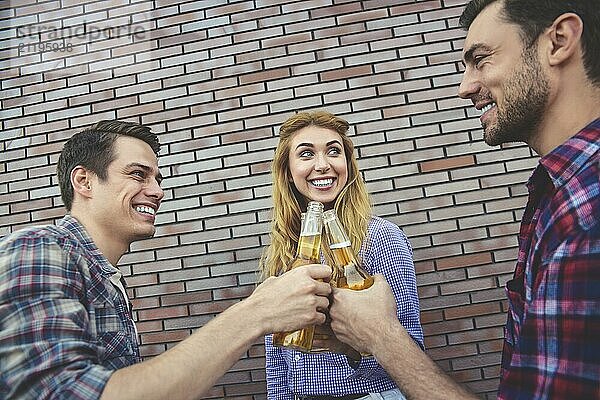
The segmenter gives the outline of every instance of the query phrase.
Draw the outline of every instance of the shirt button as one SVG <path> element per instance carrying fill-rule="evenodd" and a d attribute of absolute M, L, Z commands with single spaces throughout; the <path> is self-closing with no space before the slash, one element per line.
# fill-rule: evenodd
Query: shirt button
<path fill-rule="evenodd" d="M 299 361 L 301 357 L 300 355 L 296 354 L 294 357 L 295 361 Z"/>

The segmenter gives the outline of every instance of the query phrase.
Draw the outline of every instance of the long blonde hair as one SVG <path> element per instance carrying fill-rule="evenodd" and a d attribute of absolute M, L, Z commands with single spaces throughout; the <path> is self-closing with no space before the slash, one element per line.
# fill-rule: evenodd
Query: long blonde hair
<path fill-rule="evenodd" d="M 326 111 L 300 112 L 291 117 L 282 124 L 279 131 L 279 140 L 272 164 L 273 190 L 273 205 L 270 237 L 271 243 L 264 251 L 259 264 L 262 279 L 272 276 L 276 276 L 286 271 L 290 262 L 294 258 L 300 231 L 300 217 L 306 205 L 304 199 L 290 180 L 289 160 L 290 144 L 295 132 L 309 126 L 315 126 L 332 130 L 338 133 L 341 138 L 347 162 L 348 182 L 335 201 L 334 207 L 351 240 L 353 250 L 357 253 L 366 236 L 368 223 L 371 216 L 371 201 L 363 179 L 359 171 L 358 163 L 354 154 L 354 146 L 350 138 L 346 134 L 349 128 L 348 122 Z M 331 255 L 327 247 L 322 246 L 326 261 L 331 262 Z"/>

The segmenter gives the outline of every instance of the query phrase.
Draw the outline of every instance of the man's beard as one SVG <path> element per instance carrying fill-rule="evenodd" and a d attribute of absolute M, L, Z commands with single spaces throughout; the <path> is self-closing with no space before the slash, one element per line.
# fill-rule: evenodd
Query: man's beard
<path fill-rule="evenodd" d="M 484 126 L 484 140 L 490 147 L 510 142 L 524 142 L 529 143 L 531 138 L 535 135 L 544 116 L 549 95 L 549 83 L 537 59 L 537 46 L 533 45 L 525 48 L 522 54 L 522 61 L 521 68 L 514 71 L 503 86 L 504 99 L 503 110 L 497 105 L 497 121 L 495 126 Z"/>

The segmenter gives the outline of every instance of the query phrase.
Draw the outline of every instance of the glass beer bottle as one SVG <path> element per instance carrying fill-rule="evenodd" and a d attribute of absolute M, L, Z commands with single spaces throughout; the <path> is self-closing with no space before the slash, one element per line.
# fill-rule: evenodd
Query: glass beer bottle
<path fill-rule="evenodd" d="M 373 285 L 374 279 L 362 266 L 352 249 L 350 240 L 339 219 L 334 209 L 323 212 L 323 220 L 328 242 L 333 256 L 334 266 L 334 271 L 332 277 L 332 281 L 338 288 L 342 288 L 354 290 L 361 290 L 366 289 Z M 344 353 L 356 360 L 357 351 L 349 346 L 342 343 L 333 336 L 330 345 L 331 351 Z M 363 356 L 371 356 L 368 354 L 360 354 Z"/>
<path fill-rule="evenodd" d="M 332 252 L 336 269 L 333 278 L 339 288 L 345 288 L 353 290 L 361 290 L 370 287 L 374 282 L 374 278 L 367 272 L 362 267 L 351 247 L 351 243 L 342 225 L 337 216 L 335 210 L 328 210 L 323 213 L 323 220 L 325 225 L 325 229 L 329 243 L 329 247 Z"/>
<path fill-rule="evenodd" d="M 323 223 L 322 217 L 323 207 L 322 203 L 313 201 L 308 203 L 308 207 L 301 224 L 301 231 L 295 257 L 290 264 L 289 269 L 308 264 L 316 264 L 320 263 L 320 256 L 321 234 Z M 273 334 L 273 344 L 277 346 L 289 347 L 300 351 L 307 352 L 311 351 L 315 327 L 309 326 L 302 329 L 291 332 L 278 332 Z"/>

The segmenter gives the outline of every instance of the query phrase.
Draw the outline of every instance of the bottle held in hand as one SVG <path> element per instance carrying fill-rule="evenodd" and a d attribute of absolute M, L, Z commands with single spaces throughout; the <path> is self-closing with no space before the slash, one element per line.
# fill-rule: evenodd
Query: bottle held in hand
<path fill-rule="evenodd" d="M 374 279 L 368 272 L 364 270 L 361 264 L 351 248 L 351 243 L 335 211 L 336 210 L 329 210 L 323 213 L 323 219 L 327 236 L 329 243 L 329 247 L 332 251 L 336 270 L 333 278 L 336 282 L 338 288 L 345 288 L 353 290 L 360 290 L 368 288 L 373 285 Z"/>
<path fill-rule="evenodd" d="M 339 288 L 355 290 L 361 290 L 366 289 L 373 285 L 374 279 L 362 266 L 352 249 L 350 240 L 334 209 L 323 212 L 323 219 L 329 247 L 332 252 L 334 263 L 331 283 Z M 329 341 L 325 341 L 322 347 L 334 352 L 343 353 L 356 360 L 358 353 L 356 350 L 347 345 L 342 343 L 331 333 Z M 371 356 L 368 354 L 362 354 L 362 356 Z"/>
<path fill-rule="evenodd" d="M 323 212 L 323 204 L 319 202 L 309 202 L 306 212 L 302 221 L 300 235 L 295 257 L 291 262 L 288 270 L 303 265 L 320 263 L 320 257 L 321 235 L 323 224 L 322 216 Z M 273 334 L 273 344 L 276 346 L 282 346 L 305 352 L 309 352 L 312 348 L 315 326 L 309 326 L 302 329 L 291 332 L 278 332 Z"/>

